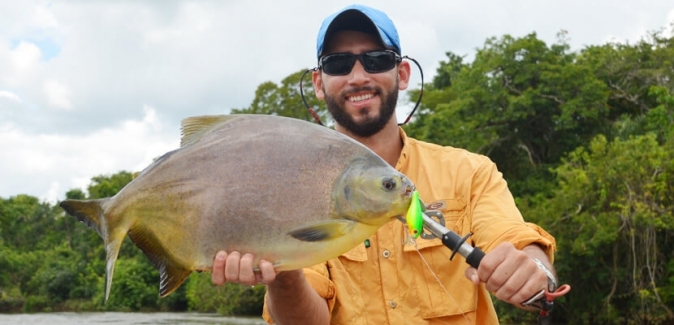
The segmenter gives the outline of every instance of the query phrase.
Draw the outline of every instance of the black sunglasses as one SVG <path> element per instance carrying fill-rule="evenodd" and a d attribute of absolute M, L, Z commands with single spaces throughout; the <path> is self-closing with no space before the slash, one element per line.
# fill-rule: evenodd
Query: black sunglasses
<path fill-rule="evenodd" d="M 375 50 L 359 54 L 345 53 L 339 53 L 327 55 L 320 58 L 318 68 L 328 75 L 337 76 L 346 75 L 350 73 L 355 63 L 356 59 L 358 59 L 367 73 L 379 73 L 388 71 L 394 68 L 396 64 L 402 61 L 402 57 L 395 52 L 388 50 Z"/>

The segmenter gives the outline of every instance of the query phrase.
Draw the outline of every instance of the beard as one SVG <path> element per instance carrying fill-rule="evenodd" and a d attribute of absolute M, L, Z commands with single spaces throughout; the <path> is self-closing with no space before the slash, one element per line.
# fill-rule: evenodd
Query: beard
<path fill-rule="evenodd" d="M 340 125 L 353 134 L 360 137 L 369 137 L 381 131 L 387 124 L 394 113 L 397 102 L 398 94 L 398 82 L 384 94 L 381 87 L 361 87 L 343 92 L 339 97 L 328 95 L 324 87 L 326 106 L 336 123 Z M 361 92 L 359 91 L 369 91 L 374 92 L 382 98 L 380 110 L 378 116 L 363 116 L 358 122 L 353 117 L 347 113 L 344 107 L 346 99 L 349 93 Z"/>

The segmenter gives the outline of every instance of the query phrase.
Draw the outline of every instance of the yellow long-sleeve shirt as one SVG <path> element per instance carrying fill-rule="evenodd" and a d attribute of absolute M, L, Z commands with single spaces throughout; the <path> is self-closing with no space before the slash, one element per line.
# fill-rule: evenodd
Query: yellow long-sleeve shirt
<path fill-rule="evenodd" d="M 402 222 L 394 221 L 383 226 L 369 240 L 337 258 L 304 270 L 305 276 L 314 289 L 327 300 L 332 315 L 331 324 L 365 325 L 398 324 L 499 324 L 490 295 L 483 285 L 476 286 L 465 277 L 464 272 L 468 266 L 458 253 L 450 262 L 451 251 L 443 245 L 439 239 L 426 240 L 420 238 L 416 240 L 416 247 L 407 240 L 406 227 Z M 409 138 L 399 129 L 404 146 L 396 168 L 410 178 L 419 192 L 421 200 L 431 209 L 443 212 L 447 228 L 463 236 L 473 233 L 467 242 L 487 252 L 504 242 L 510 242 L 520 249 L 534 242 L 544 248 L 552 262 L 555 245 L 554 238 L 538 226 L 524 221 L 502 176 L 493 162 L 486 157 L 460 149 L 435 145 Z M 273 323 L 265 307 L 263 316 L 269 323 Z"/>

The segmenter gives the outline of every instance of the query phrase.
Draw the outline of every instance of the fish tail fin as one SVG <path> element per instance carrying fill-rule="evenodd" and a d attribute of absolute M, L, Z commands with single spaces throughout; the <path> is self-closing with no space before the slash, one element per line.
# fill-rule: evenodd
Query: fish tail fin
<path fill-rule="evenodd" d="M 102 205 L 110 199 L 105 197 L 104 199 L 88 200 L 65 200 L 60 203 L 60 207 L 66 211 L 70 215 L 76 218 L 81 222 L 93 229 L 103 238 L 105 238 L 101 222 L 104 218 Z"/>
<path fill-rule="evenodd" d="M 106 305 L 110 294 L 114 271 L 120 248 L 124 238 L 126 236 L 126 232 L 122 231 L 114 232 L 113 235 L 105 239 L 106 261 L 106 281 L 105 300 Z"/>
<path fill-rule="evenodd" d="M 104 213 L 104 206 L 111 198 L 104 198 L 93 200 L 65 200 L 60 203 L 60 207 L 64 209 L 69 215 L 73 216 L 97 232 L 104 242 L 106 253 L 106 283 L 105 302 L 107 303 L 111 287 L 114 270 L 119 251 L 124 238 L 128 229 L 111 229 L 115 227 L 108 227 Z"/>

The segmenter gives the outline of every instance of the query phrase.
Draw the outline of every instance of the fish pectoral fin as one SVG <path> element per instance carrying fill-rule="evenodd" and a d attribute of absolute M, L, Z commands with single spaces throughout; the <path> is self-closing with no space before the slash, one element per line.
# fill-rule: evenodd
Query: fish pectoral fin
<path fill-rule="evenodd" d="M 355 224 L 355 222 L 350 220 L 341 220 L 337 221 L 330 221 L 296 229 L 288 233 L 292 237 L 302 241 L 315 242 L 320 241 L 331 240 L 340 237 L 349 231 Z"/>

